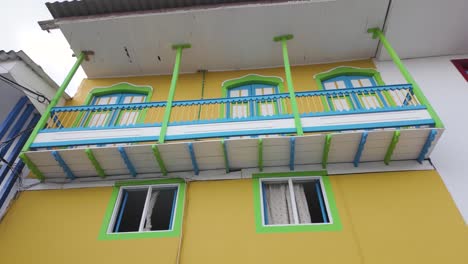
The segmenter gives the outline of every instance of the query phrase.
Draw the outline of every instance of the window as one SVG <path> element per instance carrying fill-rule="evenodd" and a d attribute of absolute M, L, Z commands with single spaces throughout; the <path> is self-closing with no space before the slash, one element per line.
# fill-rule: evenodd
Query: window
<path fill-rule="evenodd" d="M 136 109 L 130 109 L 126 110 L 119 110 L 105 111 L 91 112 L 85 119 L 85 126 L 88 127 L 117 126 L 123 126 L 135 124 L 137 121 L 139 116 L 140 110 Z M 115 93 L 107 95 L 99 96 L 94 96 L 91 101 L 90 105 L 105 105 L 120 104 L 143 103 L 146 99 L 146 95 L 141 94 L 121 93 Z"/>
<path fill-rule="evenodd" d="M 243 118 L 257 116 L 272 116 L 278 114 L 279 111 L 278 106 L 278 102 L 274 101 L 270 101 L 259 103 L 251 102 L 243 102 L 228 104 L 227 107 L 227 116 L 233 118 Z M 250 84 L 228 89 L 228 98 L 254 96 L 269 95 L 278 93 L 278 87 L 273 85 L 265 84 Z"/>
<path fill-rule="evenodd" d="M 451 60 L 452 62 L 461 74 L 465 79 L 468 83 L 468 59 L 457 59 L 455 60 Z"/>
<path fill-rule="evenodd" d="M 263 218 L 264 225 L 279 225 L 328 223 L 329 215 L 325 199 L 322 191 L 323 189 L 320 178 L 300 177 L 298 178 L 283 178 L 265 179 L 261 180 L 262 186 L 262 203 L 264 211 Z"/>
<path fill-rule="evenodd" d="M 378 93 L 372 92 L 362 92 L 357 95 L 353 94 L 350 96 L 330 96 L 326 99 L 330 102 L 329 103 L 333 110 L 341 111 L 348 110 L 364 108 L 367 109 L 373 109 L 382 107 Z M 336 77 L 323 81 L 323 87 L 327 90 L 354 88 L 371 87 L 376 86 L 376 82 L 373 77 L 365 76 L 354 75 L 350 76 L 342 76 Z"/>
<path fill-rule="evenodd" d="M 341 224 L 338 215 L 329 180 L 324 171 L 316 172 L 267 173 L 253 174 L 254 179 L 255 213 L 257 232 L 285 232 L 308 231 L 332 231 L 341 229 Z"/>
<path fill-rule="evenodd" d="M 185 188 L 185 184 L 183 180 L 179 179 L 166 179 L 162 180 L 120 183 L 115 187 L 100 234 L 100 239 L 114 239 L 127 238 L 150 237 L 160 237 L 175 236 L 179 235 L 183 210 L 183 203 Z"/>

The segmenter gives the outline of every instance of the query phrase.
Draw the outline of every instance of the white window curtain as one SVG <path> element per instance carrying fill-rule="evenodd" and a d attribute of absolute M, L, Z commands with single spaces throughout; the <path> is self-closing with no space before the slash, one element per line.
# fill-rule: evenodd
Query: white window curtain
<path fill-rule="evenodd" d="M 159 191 L 153 191 L 150 199 L 148 204 L 148 208 L 145 217 L 145 225 L 143 230 L 146 231 L 151 231 L 152 226 L 151 221 L 154 207 L 156 203 L 159 193 Z"/>
<path fill-rule="evenodd" d="M 273 225 L 307 223 L 311 223 L 311 219 L 307 201 L 303 185 L 301 184 L 294 184 L 293 188 L 293 197 L 290 193 L 290 188 L 289 184 L 293 182 L 288 182 L 286 183 L 267 183 L 264 188 L 266 199 L 266 203 L 268 224 Z M 295 211 L 296 210 L 298 219 L 295 219 Z M 294 200 L 292 202 L 292 196 Z"/>

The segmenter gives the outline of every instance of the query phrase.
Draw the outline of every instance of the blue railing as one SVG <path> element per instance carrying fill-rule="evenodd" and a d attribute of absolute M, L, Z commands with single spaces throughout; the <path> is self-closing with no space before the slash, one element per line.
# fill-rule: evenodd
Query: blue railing
<path fill-rule="evenodd" d="M 345 89 L 296 92 L 296 99 L 301 116 L 320 115 L 330 115 L 416 109 L 423 107 L 414 95 L 410 84 L 394 85 Z M 218 122 L 229 122 L 291 118 L 292 114 L 289 93 L 271 95 L 195 100 L 176 101 L 172 104 L 170 125 L 199 124 Z M 147 103 L 103 105 L 57 107 L 53 108 L 45 130 L 51 131 L 67 129 L 88 129 L 157 126 L 161 125 L 166 105 L 166 102 L 151 102 Z"/>

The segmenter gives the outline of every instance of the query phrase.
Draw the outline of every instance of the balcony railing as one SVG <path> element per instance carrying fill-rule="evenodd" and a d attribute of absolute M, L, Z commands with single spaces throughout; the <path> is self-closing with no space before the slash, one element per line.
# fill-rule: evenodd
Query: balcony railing
<path fill-rule="evenodd" d="M 298 105 L 301 116 L 337 115 L 359 113 L 369 113 L 396 110 L 411 110 L 423 108 L 412 92 L 412 85 L 393 85 L 389 86 L 301 92 L 296 93 Z M 178 101 L 173 102 L 171 118 L 169 125 L 179 125 L 212 123 L 292 118 L 288 92 L 279 94 L 258 96 Z M 155 126 L 160 126 L 163 118 L 166 102 L 150 102 L 148 103 L 81 106 L 57 107 L 52 109 L 50 118 L 43 132 L 60 131 L 74 129 L 117 128 Z"/>

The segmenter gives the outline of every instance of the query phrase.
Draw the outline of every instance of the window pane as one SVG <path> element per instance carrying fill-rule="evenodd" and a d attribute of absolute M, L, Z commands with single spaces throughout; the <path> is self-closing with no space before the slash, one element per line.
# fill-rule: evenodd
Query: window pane
<path fill-rule="evenodd" d="M 265 213 L 265 220 L 266 224 L 274 225 L 277 224 L 290 224 L 294 223 L 294 219 L 293 215 L 291 199 L 288 184 L 287 182 L 272 182 L 263 184 Z"/>
<path fill-rule="evenodd" d="M 324 223 L 328 222 L 326 214 L 326 209 L 323 195 L 321 189 L 320 180 L 315 180 L 313 181 L 301 181 L 293 182 L 295 198 L 298 212 L 299 223 Z"/>
<path fill-rule="evenodd" d="M 147 213 L 145 217 L 144 231 L 165 230 L 171 229 L 171 223 L 176 195 L 177 190 L 176 188 L 164 189 L 153 189 L 151 197 L 148 203 Z"/>
<path fill-rule="evenodd" d="M 141 189 L 123 189 L 122 192 L 120 207 L 118 211 L 117 216 L 114 227 L 114 232 L 135 232 L 139 231 L 139 227 L 141 219 L 148 190 L 146 187 Z"/>

